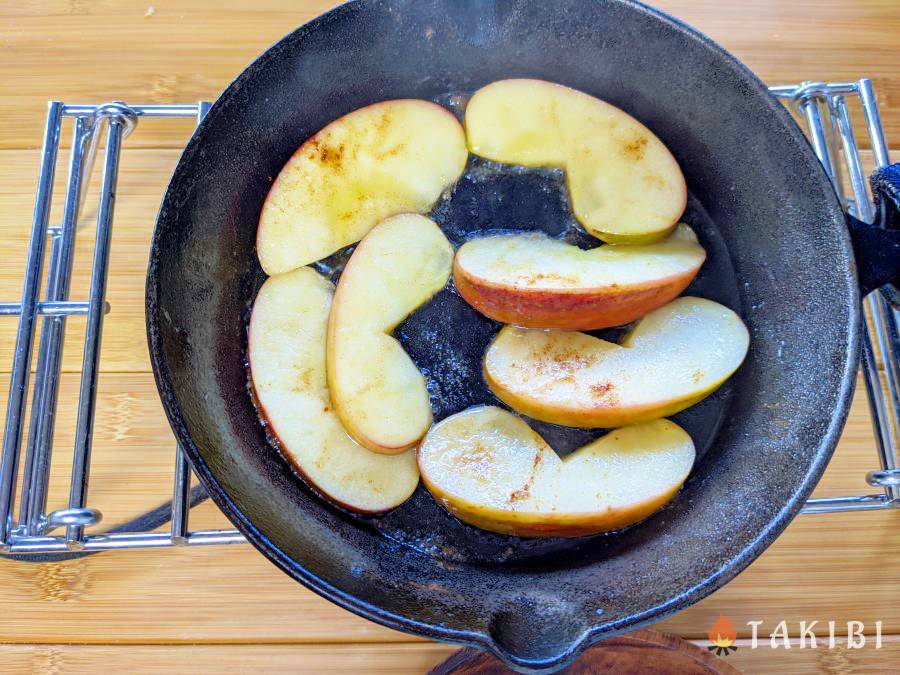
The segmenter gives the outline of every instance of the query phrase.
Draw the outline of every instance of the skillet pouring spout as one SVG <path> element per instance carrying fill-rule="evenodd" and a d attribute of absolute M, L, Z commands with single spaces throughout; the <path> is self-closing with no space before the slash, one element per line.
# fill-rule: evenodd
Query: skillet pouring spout
<path fill-rule="evenodd" d="M 489 650 L 501 657 L 503 661 L 521 672 L 538 673 L 554 672 L 574 660 L 590 643 L 586 625 L 579 615 L 555 600 L 540 599 L 524 595 L 505 608 L 499 609 L 491 619 L 488 635 L 490 639 Z"/>

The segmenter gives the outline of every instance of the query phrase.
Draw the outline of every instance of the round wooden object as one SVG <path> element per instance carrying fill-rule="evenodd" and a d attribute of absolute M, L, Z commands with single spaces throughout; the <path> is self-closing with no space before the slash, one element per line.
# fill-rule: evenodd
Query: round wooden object
<path fill-rule="evenodd" d="M 558 672 L 570 675 L 580 675 L 612 673 L 619 675 L 739 675 L 739 671 L 707 650 L 675 636 L 651 630 L 643 629 L 607 639 L 586 650 L 574 663 Z M 493 656 L 471 648 L 466 648 L 454 654 L 431 671 L 430 675 L 505 675 L 514 672 Z"/>

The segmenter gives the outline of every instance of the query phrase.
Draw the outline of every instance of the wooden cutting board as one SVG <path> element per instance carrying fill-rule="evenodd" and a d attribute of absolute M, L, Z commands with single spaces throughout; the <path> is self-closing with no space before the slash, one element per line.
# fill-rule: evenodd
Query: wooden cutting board
<path fill-rule="evenodd" d="M 604 673 L 620 675 L 739 675 L 739 671 L 722 659 L 694 644 L 675 636 L 651 630 L 642 629 L 623 635 L 610 638 L 587 650 L 571 665 L 558 672 L 562 675 L 590 675 Z M 429 675 L 514 675 L 515 671 L 511 670 L 494 657 L 473 649 L 465 649 L 459 651 L 430 671 Z"/>
<path fill-rule="evenodd" d="M 248 546 L 224 548 L 109 553 L 58 565 L 0 561 L 0 671 L 75 672 L 211 672 L 266 671 L 423 673 L 457 651 L 453 646 L 431 643 L 372 624 L 338 608 L 289 580 Z M 7 0 L 0 9 L 0 301 L 19 298 L 46 101 L 95 102 L 117 99 L 138 103 L 170 103 L 212 99 L 252 58 L 283 34 L 333 5 L 332 0 L 140 0 Z M 725 661 L 745 672 L 841 672 L 890 670 L 900 656 L 900 519 L 892 512 L 800 517 L 762 557 L 732 583 L 699 604 L 654 626 L 707 647 L 706 632 L 722 613 L 738 628 L 738 648 Z M 112 306 L 104 335 L 90 503 L 105 513 L 104 527 L 127 519 L 170 498 L 174 443 L 156 394 L 144 342 L 143 293 L 146 253 L 156 209 L 191 126 L 187 121 L 143 120 L 124 146 L 114 232 L 108 298 Z M 900 144 L 900 5 L 895 0 L 667 0 L 659 5 L 722 42 L 769 83 L 874 77 L 889 138 Z M 885 637 L 882 648 L 847 649 L 842 639 L 835 649 L 750 649 L 748 621 L 761 620 L 766 634 L 784 619 L 796 636 L 798 621 L 863 621 L 869 636 L 880 619 Z M 837 453 L 816 493 L 818 497 L 868 492 L 863 476 L 876 462 L 864 394 L 858 394 Z M 62 507 L 67 491 L 83 320 L 69 321 L 49 507 Z M 77 246 L 72 298 L 86 298 L 95 202 L 89 203 Z M 15 321 L 0 318 L 0 402 L 5 400 Z M 194 528 L 229 526 L 214 507 L 206 503 L 191 517 Z"/>

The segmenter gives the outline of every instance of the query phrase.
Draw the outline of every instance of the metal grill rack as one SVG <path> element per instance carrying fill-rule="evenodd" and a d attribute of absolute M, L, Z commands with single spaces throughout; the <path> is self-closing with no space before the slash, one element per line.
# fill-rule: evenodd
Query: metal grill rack
<path fill-rule="evenodd" d="M 21 301 L 0 304 L 0 315 L 19 316 L 0 464 L 0 552 L 8 554 L 39 554 L 72 551 L 240 543 L 246 540 L 237 530 L 188 530 L 191 468 L 181 448 L 177 450 L 170 531 L 98 533 L 84 532 L 101 521 L 102 513 L 88 506 L 88 485 L 100 346 L 104 315 L 109 309 L 105 295 L 119 157 L 123 141 L 141 118 L 195 118 L 199 124 L 210 105 L 205 102 L 189 105 L 128 105 L 118 102 L 96 105 L 72 105 L 56 101 L 49 104 Z M 812 143 L 847 210 L 864 221 L 874 221 L 875 210 L 863 170 L 850 118 L 849 102 L 859 100 L 878 167 L 890 163 L 871 80 L 863 79 L 856 82 L 832 84 L 817 83 L 772 87 L 771 92 L 789 105 L 805 120 Z M 809 500 L 803 513 L 816 513 L 894 508 L 900 504 L 900 470 L 897 466 L 897 440 L 900 421 L 900 314 L 879 291 L 866 298 L 861 368 L 865 377 L 881 468 L 867 473 L 867 482 L 881 491 L 874 494 Z M 68 508 L 46 513 L 54 425 L 66 317 L 86 314 L 86 330 Z M 87 301 L 68 299 L 77 222 L 104 128 L 105 138 L 92 273 Z M 64 118 L 73 118 L 72 141 L 61 225 L 48 226 L 60 136 Z M 32 402 L 16 519 L 14 513 L 27 395 L 31 391 Z M 37 318 L 41 316 L 41 333 L 34 380 L 29 389 L 29 376 Z M 45 296 L 40 300 L 42 270 L 49 240 Z M 846 172 L 853 194 L 845 194 L 842 181 Z M 876 360 L 880 354 L 884 364 L 883 377 Z M 52 534 L 63 527 L 65 534 Z"/>

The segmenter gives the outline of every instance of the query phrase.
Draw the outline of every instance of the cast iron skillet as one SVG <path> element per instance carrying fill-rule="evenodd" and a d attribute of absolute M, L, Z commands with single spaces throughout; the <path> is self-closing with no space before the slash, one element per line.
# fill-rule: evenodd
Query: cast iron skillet
<path fill-rule="evenodd" d="M 792 118 L 745 67 L 697 32 L 654 10 L 625 0 L 425 0 L 363 0 L 338 7 L 285 37 L 243 72 L 220 97 L 185 149 L 161 207 L 150 255 L 147 292 L 148 335 L 156 379 L 170 422 L 208 492 L 251 542 L 289 575 L 345 608 L 396 629 L 488 649 L 519 669 L 559 668 L 598 639 L 660 619 L 701 599 L 740 572 L 782 531 L 811 491 L 831 455 L 848 409 L 857 367 L 860 294 L 847 220 L 819 163 Z M 307 488 L 267 440 L 248 393 L 245 361 L 248 312 L 263 277 L 254 251 L 257 217 L 273 178 L 299 144 L 331 120 L 362 106 L 385 99 L 413 97 L 437 100 L 460 112 L 466 94 L 495 79 L 529 76 L 559 82 L 605 99 L 641 119 L 667 144 L 682 165 L 691 193 L 685 218 L 697 231 L 710 256 L 691 293 L 715 299 L 739 311 L 753 336 L 748 360 L 729 384 L 705 402 L 675 418 L 693 435 L 701 456 L 684 488 L 668 509 L 619 534 L 571 540 L 527 540 L 494 535 L 463 525 L 441 510 L 421 487 L 412 500 L 386 517 L 360 518 L 331 507 Z M 558 171 L 518 171 L 473 158 L 462 182 L 432 214 L 455 244 L 482 230 L 538 228 L 589 246 L 573 221 Z M 449 287 L 399 327 L 398 336 L 426 375 L 437 420 L 475 404 L 495 401 L 480 379 L 480 356 L 499 325 L 478 315 Z M 854 223 L 866 289 L 896 277 L 899 257 L 891 233 Z M 597 434 L 534 424 L 562 455 Z M 318 267 L 337 279 L 346 250 Z"/>

